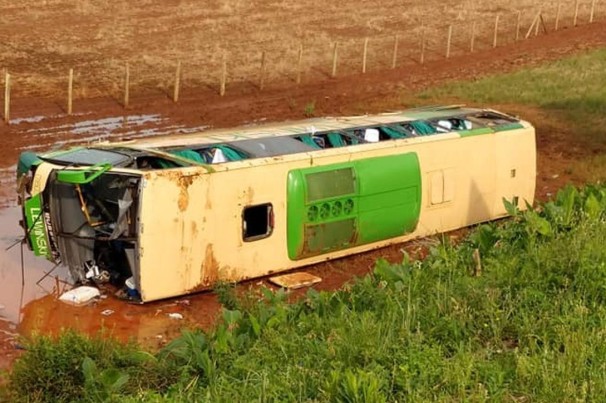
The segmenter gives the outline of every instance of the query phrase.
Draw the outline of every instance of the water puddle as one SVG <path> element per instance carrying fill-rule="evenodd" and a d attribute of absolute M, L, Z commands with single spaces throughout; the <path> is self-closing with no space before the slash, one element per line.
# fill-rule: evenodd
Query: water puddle
<path fill-rule="evenodd" d="M 93 303 L 82 307 L 72 306 L 58 300 L 58 295 L 71 288 L 68 271 L 62 265 L 53 270 L 54 264 L 36 256 L 24 246 L 23 255 L 23 267 L 21 264 L 20 243 L 22 231 L 18 224 L 20 213 L 18 206 L 0 210 L 0 314 L 4 319 L 16 324 L 20 334 L 26 336 L 34 334 L 56 334 L 64 329 L 73 329 L 89 334 L 94 334 L 102 330 L 119 339 L 126 340 L 134 339 L 148 347 L 159 347 L 175 336 L 185 327 L 210 327 L 221 308 L 214 294 L 206 293 L 142 305 L 130 304 L 116 298 L 113 294 L 115 290 L 110 287 L 101 289 L 103 298 Z"/>
<path fill-rule="evenodd" d="M 50 275 L 46 275 L 55 267 L 52 263 L 37 257 L 23 245 L 23 266 L 21 262 L 21 241 L 24 232 L 18 223 L 21 218 L 19 207 L 13 206 L 0 211 L 0 304 L 5 307 L 0 313 L 4 317 L 14 323 L 19 323 L 22 318 L 22 308 L 31 301 L 56 292 L 65 286 L 64 282 L 68 279 L 67 269 L 60 267 L 56 268 Z"/>
<path fill-rule="evenodd" d="M 23 231 L 18 223 L 21 218 L 21 211 L 17 205 L 15 187 L 16 165 L 0 169 L 0 321 L 12 323 L 20 335 L 27 336 L 34 334 L 55 334 L 64 329 L 73 329 L 89 334 L 104 330 L 113 336 L 122 340 L 135 339 L 143 345 L 153 347 L 161 346 L 186 327 L 210 327 L 214 322 L 221 307 L 213 293 L 203 293 L 182 298 L 139 305 L 130 304 L 116 298 L 111 287 L 101 288 L 102 298 L 86 306 L 76 307 L 61 302 L 57 297 L 63 292 L 71 288 L 68 270 L 64 266 L 57 267 L 43 258 L 35 257 L 25 244 L 21 255 Z M 191 133 L 203 131 L 209 126 L 189 127 L 181 126 L 160 115 L 133 115 L 112 117 L 71 123 L 58 123 L 53 126 L 53 117 L 47 119 L 36 116 L 12 121 L 14 129 L 22 140 L 14 149 L 15 155 L 23 149 L 45 150 L 62 148 L 69 145 L 113 139 L 140 138 L 168 134 Z M 35 129 L 29 124 L 38 124 Z"/>
<path fill-rule="evenodd" d="M 24 141 L 15 149 L 20 150 L 55 150 L 68 147 L 77 144 L 91 144 L 97 142 L 112 140 L 133 139 L 172 134 L 187 134 L 200 132 L 210 128 L 206 125 L 192 127 L 171 123 L 170 119 L 158 114 L 148 114 L 144 115 L 134 115 L 116 116 L 97 119 L 92 119 L 71 123 L 62 123 L 54 125 L 50 123 L 41 127 L 24 127 L 20 133 Z M 45 119 L 37 117 L 14 119 L 13 130 L 19 131 L 18 124 L 23 123 L 45 123 Z"/>
<path fill-rule="evenodd" d="M 116 116 L 97 119 L 86 120 L 70 123 L 25 129 L 26 134 L 34 134 L 40 136 L 49 136 L 58 133 L 66 133 L 96 137 L 101 136 L 105 137 L 109 135 L 118 133 L 127 134 L 125 133 L 140 134 L 138 129 L 150 128 L 163 134 L 172 133 L 177 133 L 185 131 L 190 132 L 200 131 L 208 128 L 208 126 L 192 127 L 188 127 L 180 125 L 171 125 L 168 118 L 164 117 L 159 114 L 148 114 L 144 115 L 132 115 Z M 23 119 L 18 123 L 29 122 Z"/>
<path fill-rule="evenodd" d="M 0 168 L 0 209 L 16 205 L 17 200 L 16 199 L 17 194 L 16 187 L 16 165 L 6 168 Z"/>

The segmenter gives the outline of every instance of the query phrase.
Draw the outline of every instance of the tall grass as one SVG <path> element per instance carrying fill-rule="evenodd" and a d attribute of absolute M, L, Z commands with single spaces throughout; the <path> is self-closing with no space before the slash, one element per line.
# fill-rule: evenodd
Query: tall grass
<path fill-rule="evenodd" d="M 523 104 L 536 106 L 550 112 L 562 122 L 571 125 L 570 130 L 574 135 L 573 142 L 583 142 L 588 145 L 606 145 L 606 137 L 603 129 L 606 123 L 606 76 L 603 72 L 606 68 L 606 48 L 567 58 L 538 67 L 525 68 L 515 73 L 500 74 L 474 81 L 460 81 L 426 91 L 420 95 L 421 100 L 439 102 L 445 98 L 456 98 L 466 102 L 471 102 L 484 105 L 489 104 Z"/>
<path fill-rule="evenodd" d="M 154 356 L 143 355 L 135 348 L 68 333 L 54 343 L 45 338 L 33 340 L 12 373 L 10 387 L 15 401 L 127 400 L 230 401 L 299 401 L 304 400 L 361 402 L 444 400 L 517 400 L 534 401 L 586 399 L 598 400 L 606 394 L 606 253 L 606 187 L 589 187 L 579 192 L 570 187 L 539 209 L 521 213 L 509 205 L 514 220 L 478 226 L 466 240 L 454 245 L 443 237 L 424 261 L 408 261 L 393 265 L 379 260 L 372 275 L 359 279 L 338 292 L 310 292 L 300 302 L 288 303 L 284 291 L 262 290 L 262 296 L 229 297 L 229 287 L 222 287 L 222 299 L 229 302 L 230 309 L 224 308 L 222 322 L 212 332 L 188 331 Z M 483 275 L 474 277 L 472 254 L 477 249 L 482 257 Z"/>

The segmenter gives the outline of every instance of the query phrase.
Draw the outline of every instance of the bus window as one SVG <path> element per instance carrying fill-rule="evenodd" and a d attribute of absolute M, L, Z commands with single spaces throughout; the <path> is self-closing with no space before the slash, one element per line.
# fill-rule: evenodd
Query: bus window
<path fill-rule="evenodd" d="M 393 127 L 387 126 L 383 126 L 379 128 L 379 129 L 382 135 L 382 140 L 385 139 L 400 139 L 408 137 L 406 132 L 405 132 L 403 128 Z"/>
<path fill-rule="evenodd" d="M 253 241 L 265 238 L 271 235 L 273 228 L 273 223 L 274 219 L 273 214 L 273 208 L 271 203 L 249 206 L 244 208 L 242 215 L 242 235 L 244 241 Z"/>
<path fill-rule="evenodd" d="M 214 144 L 210 146 L 202 149 L 195 150 L 201 157 L 205 163 L 219 163 L 233 161 L 237 161 L 242 160 L 247 158 L 247 156 L 241 152 L 222 144 Z"/>
<path fill-rule="evenodd" d="M 315 136 L 311 137 L 313 136 L 310 134 L 306 134 L 299 136 L 295 137 L 295 139 L 296 139 L 311 147 L 318 149 L 322 148 L 314 138 Z"/>
<path fill-rule="evenodd" d="M 402 127 L 408 131 L 414 136 L 422 136 L 436 134 L 437 132 L 436 128 L 428 122 L 420 120 L 416 121 L 412 121 L 403 123 Z"/>
<path fill-rule="evenodd" d="M 474 128 L 472 123 L 470 120 L 462 118 L 445 118 L 439 120 L 435 123 L 437 126 L 437 130 L 441 132 L 459 131 L 470 130 Z"/>

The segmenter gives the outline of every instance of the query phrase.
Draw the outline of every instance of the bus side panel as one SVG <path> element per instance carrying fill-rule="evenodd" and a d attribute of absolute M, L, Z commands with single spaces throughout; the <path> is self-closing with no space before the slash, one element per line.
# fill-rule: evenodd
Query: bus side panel
<path fill-rule="evenodd" d="M 204 201 L 204 192 L 208 187 L 206 175 L 195 175 L 174 170 L 147 172 L 141 195 L 139 245 L 140 277 L 139 289 L 143 302 L 180 295 L 190 292 L 198 287 L 210 286 L 216 281 L 217 277 L 212 250 L 208 253 L 208 242 L 204 235 L 219 232 L 212 224 L 204 222 L 204 212 L 206 208 Z"/>
<path fill-rule="evenodd" d="M 307 219 L 307 211 L 305 201 L 305 187 L 303 171 L 302 169 L 288 171 L 287 180 L 287 245 L 288 255 L 291 260 L 295 260 L 300 253 L 299 248 L 303 244 L 304 234 L 304 226 Z"/>
<path fill-rule="evenodd" d="M 287 237 L 288 255 L 291 260 L 296 260 L 350 247 L 356 244 L 357 212 L 358 197 L 354 167 L 351 163 L 342 163 L 289 171 L 287 189 Z"/>
<path fill-rule="evenodd" d="M 288 175 L 287 192 L 287 235 L 288 255 L 291 260 L 297 260 L 355 246 L 393 238 L 414 231 L 419 220 L 421 201 L 421 177 L 418 158 L 414 152 L 405 154 L 370 158 L 344 164 L 334 164 L 318 167 L 290 171 Z"/>
<path fill-rule="evenodd" d="M 414 231 L 419 220 L 421 203 L 421 176 L 418 157 L 415 152 L 404 154 L 364 159 L 355 162 L 355 166 L 359 185 L 359 235 L 358 244 L 365 244 L 396 237 Z"/>
<path fill-rule="evenodd" d="M 495 136 L 497 153 L 496 166 L 496 186 L 497 190 L 494 208 L 494 216 L 501 216 L 506 214 L 503 199 L 516 202 L 521 209 L 525 209 L 527 201 L 531 206 L 534 200 L 536 177 L 536 152 L 534 128 L 530 127 L 524 130 L 500 131 Z"/>

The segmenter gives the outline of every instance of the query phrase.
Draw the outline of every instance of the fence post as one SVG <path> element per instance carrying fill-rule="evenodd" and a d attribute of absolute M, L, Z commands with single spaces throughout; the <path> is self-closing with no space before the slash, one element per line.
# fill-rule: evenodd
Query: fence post
<path fill-rule="evenodd" d="M 130 72 L 129 63 L 127 62 L 125 67 L 124 88 L 124 96 L 123 105 L 126 109 L 129 105 L 129 97 L 130 77 Z"/>
<path fill-rule="evenodd" d="M 517 14 L 516 31 L 515 36 L 515 40 L 516 42 L 519 41 L 519 37 L 521 21 L 521 11 L 518 11 Z"/>
<path fill-rule="evenodd" d="M 68 115 L 72 115 L 73 105 L 73 68 L 70 68 L 69 72 L 68 85 L 68 94 L 67 111 Z"/>
<path fill-rule="evenodd" d="M 364 41 L 363 51 L 362 66 L 362 72 L 363 74 L 366 73 L 367 61 L 368 39 L 369 40 L 367 36 Z"/>
<path fill-rule="evenodd" d="M 537 18 L 535 28 L 534 36 L 538 36 L 538 34 L 540 26 L 542 19 L 542 11 L 541 9 L 537 15 Z"/>
<path fill-rule="evenodd" d="M 594 14 L 595 10 L 596 0 L 592 0 L 590 14 L 589 23 L 593 23 L 594 19 Z"/>
<path fill-rule="evenodd" d="M 493 48 L 496 48 L 498 43 L 498 34 L 499 20 L 500 16 L 496 14 L 494 27 L 493 44 Z"/>
<path fill-rule="evenodd" d="M 392 69 L 395 69 L 397 64 L 398 43 L 399 39 L 397 33 L 394 39 L 394 44 L 392 56 Z"/>
<path fill-rule="evenodd" d="M 560 1 L 558 1 L 556 15 L 554 31 L 557 31 L 559 27 L 559 23 L 561 11 L 561 5 Z"/>
<path fill-rule="evenodd" d="M 548 33 L 547 28 L 544 20 L 542 14 L 540 14 L 540 22 L 543 29 L 543 33 L 546 34 Z"/>
<path fill-rule="evenodd" d="M 454 26 L 450 25 L 448 31 L 447 43 L 446 50 L 446 58 L 449 58 L 450 56 L 451 47 L 451 43 L 453 27 Z"/>
<path fill-rule="evenodd" d="M 470 45 L 470 52 L 473 53 L 474 51 L 475 43 L 476 25 L 475 20 L 472 24 L 471 36 Z"/>
<path fill-rule="evenodd" d="M 337 70 L 338 50 L 338 42 L 335 42 L 334 44 L 333 55 L 332 68 L 331 77 L 336 77 Z"/>
<path fill-rule="evenodd" d="M 300 44 L 299 49 L 298 55 L 297 70 L 296 83 L 299 84 L 301 83 L 301 74 L 302 74 L 301 70 L 302 66 L 303 50 L 303 44 Z"/>
<path fill-rule="evenodd" d="M 576 0 L 575 3 L 575 9 L 574 13 L 573 26 L 576 27 L 577 25 L 578 19 L 578 15 L 580 3 L 579 0 Z"/>
<path fill-rule="evenodd" d="M 180 88 L 181 70 L 181 62 L 180 59 L 177 63 L 175 74 L 175 78 L 173 96 L 173 102 L 177 103 L 179 99 Z"/>
<path fill-rule="evenodd" d="M 259 82 L 259 89 L 263 91 L 265 83 L 266 63 L 266 53 L 264 50 L 261 55 L 260 77 Z"/>
<path fill-rule="evenodd" d="M 4 105 L 4 119 L 7 124 L 11 123 L 10 122 L 10 81 L 11 77 L 7 70 L 5 74 L 5 84 Z"/>
<path fill-rule="evenodd" d="M 226 85 L 227 71 L 227 61 L 226 54 L 223 54 L 222 65 L 222 71 L 220 81 L 220 96 L 224 96 L 225 94 Z"/>
<path fill-rule="evenodd" d="M 539 23 L 539 19 L 540 13 L 535 16 L 535 17 L 525 36 L 525 39 L 528 39 L 532 33 L 532 32 L 535 28 L 535 24 L 537 24 Z"/>

